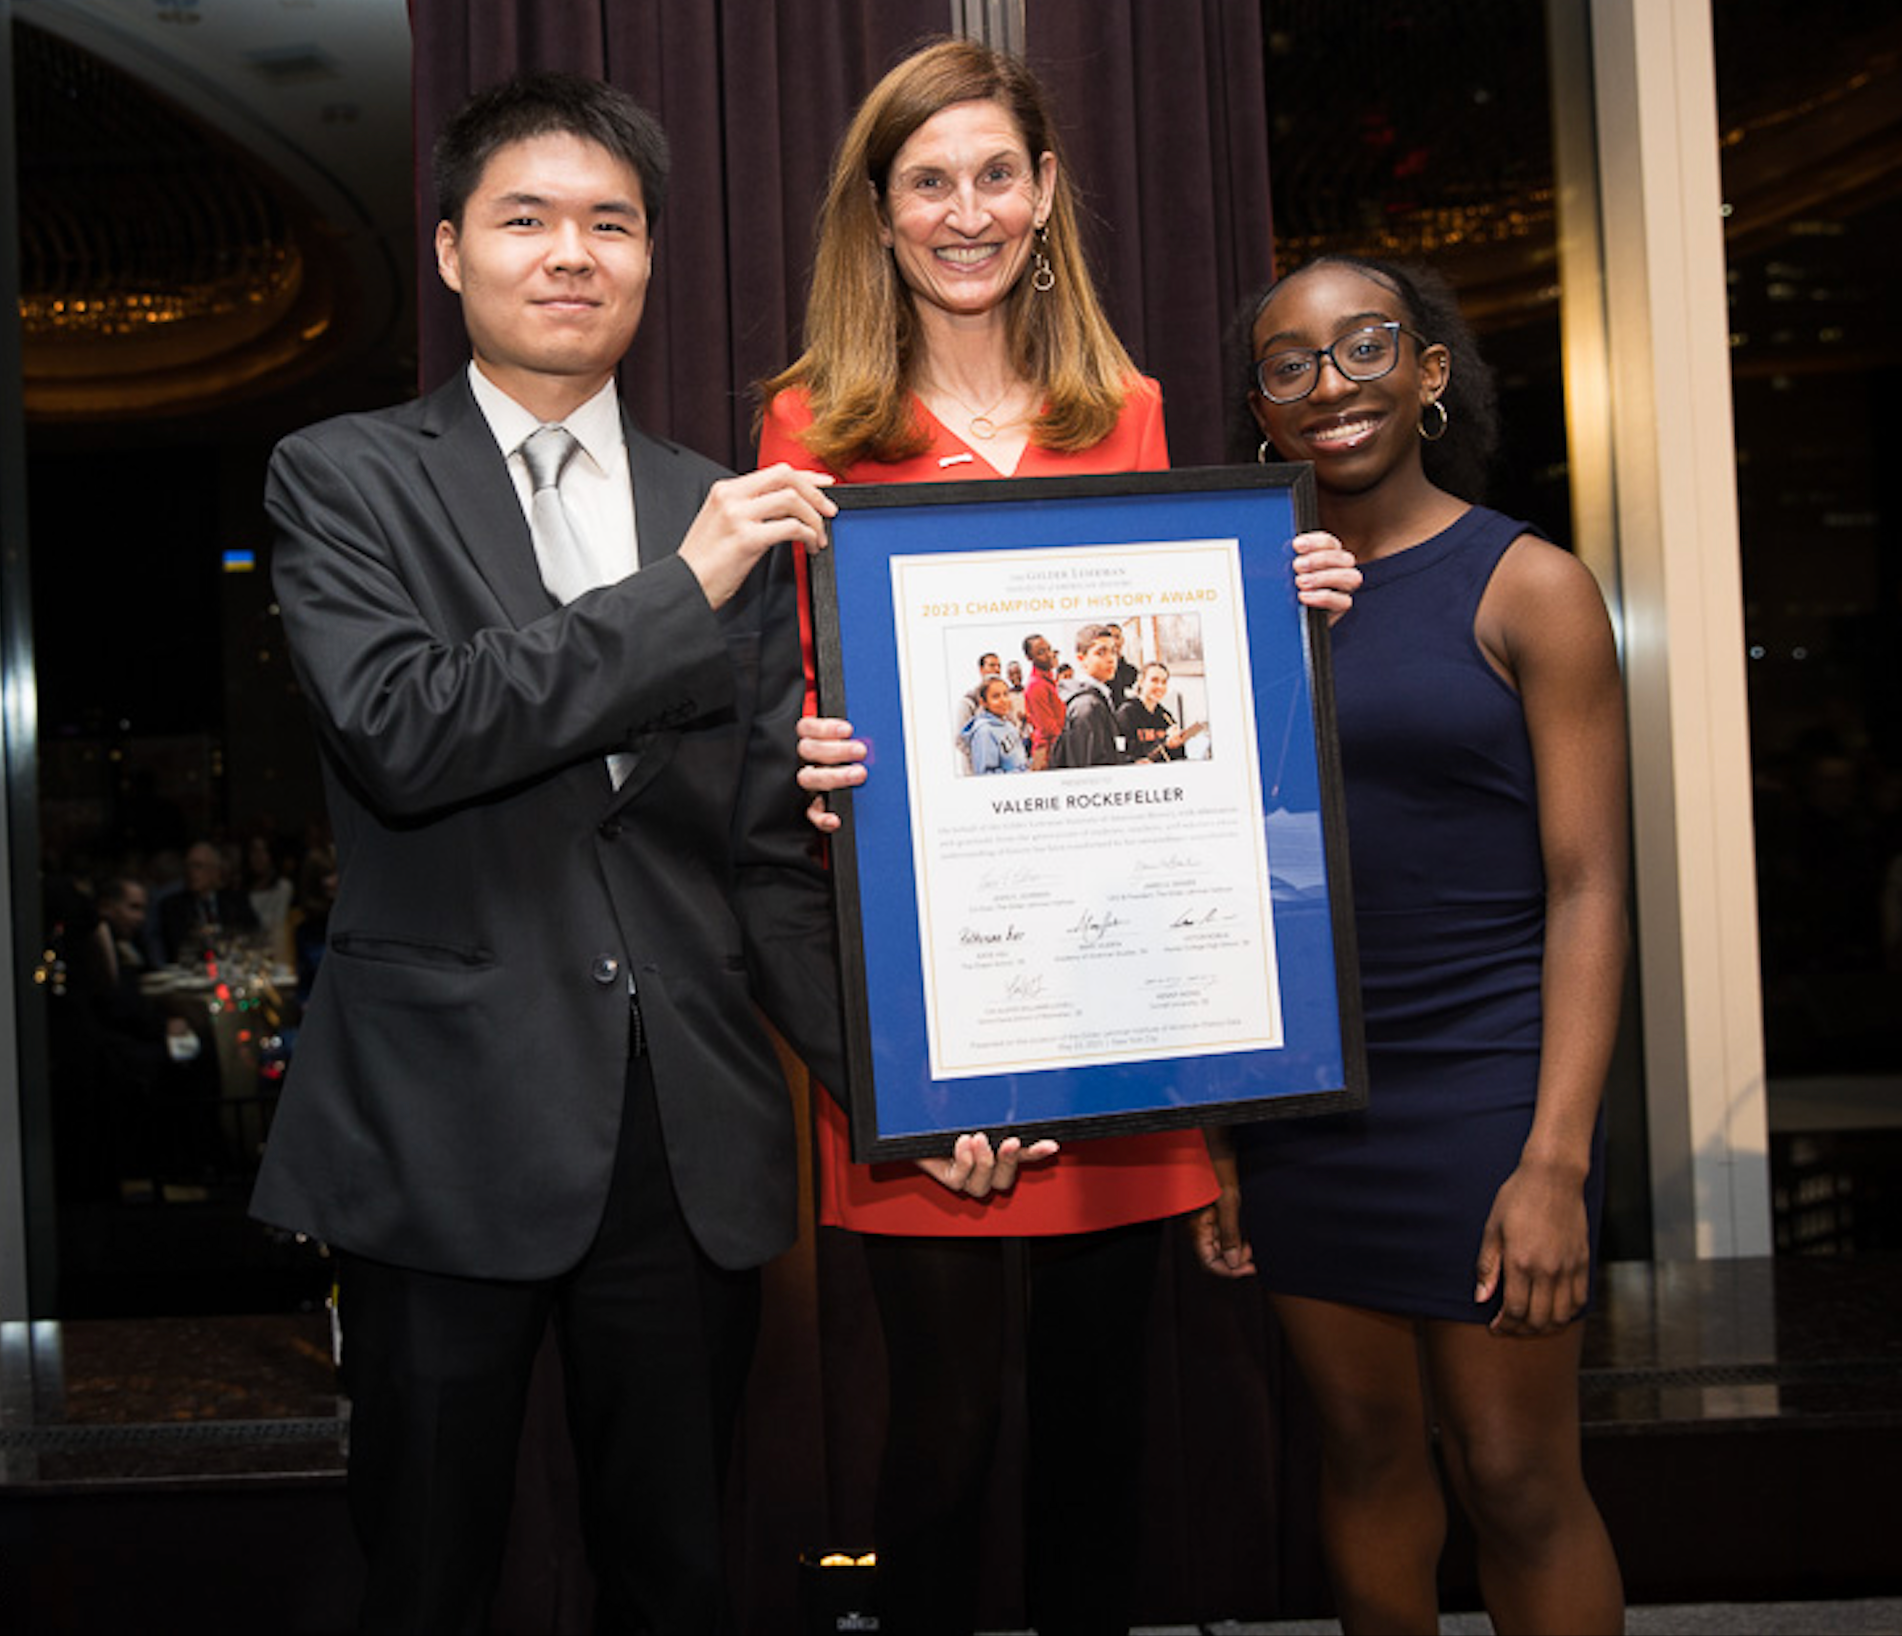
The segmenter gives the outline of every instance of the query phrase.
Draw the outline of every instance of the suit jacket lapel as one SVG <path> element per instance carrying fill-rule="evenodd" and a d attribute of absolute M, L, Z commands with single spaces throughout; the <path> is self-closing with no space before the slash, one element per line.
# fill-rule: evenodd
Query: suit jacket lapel
<path fill-rule="evenodd" d="M 636 510 L 638 555 L 643 568 L 674 554 L 698 513 L 703 498 L 696 484 L 682 481 L 672 449 L 639 431 L 623 409 L 623 424 Z"/>
<path fill-rule="evenodd" d="M 633 800 L 668 766 L 677 748 L 680 735 L 677 731 L 668 730 L 644 734 L 632 741 L 625 752 L 633 757 L 628 773 L 618 790 L 610 784 L 608 808 L 611 812 Z"/>
<path fill-rule="evenodd" d="M 425 429 L 435 440 L 424 447 L 423 464 L 474 566 L 516 627 L 546 616 L 557 604 L 542 583 L 528 526 L 506 464 L 460 372 L 425 402 Z M 675 554 L 702 501 L 698 486 L 682 480 L 667 446 L 640 433 L 623 410 L 623 421 L 636 514 L 638 551 L 643 568 Z M 629 774 L 618 791 L 599 772 L 610 811 L 630 801 L 668 765 L 678 742 L 677 732 L 647 734 L 625 747 L 635 757 Z"/>
<path fill-rule="evenodd" d="M 530 531 L 513 482 L 492 431 L 469 390 L 466 375 L 460 372 L 425 401 L 424 429 L 433 440 L 423 446 L 422 465 L 453 523 L 456 539 L 514 627 L 521 628 L 548 615 L 559 604 L 542 582 Z M 580 791 L 596 792 L 618 806 L 623 793 L 614 790 L 602 759 L 570 769 Z"/>
<path fill-rule="evenodd" d="M 636 512 L 638 556 L 643 570 L 676 553 L 700 506 L 703 497 L 696 483 L 682 481 L 670 447 L 641 433 L 623 408 L 623 425 Z M 677 731 L 660 731 L 643 735 L 626 747 L 634 758 L 630 772 L 619 789 L 612 792 L 610 808 L 618 808 L 635 798 L 669 763 L 679 742 Z"/>
<path fill-rule="evenodd" d="M 503 456 L 468 387 L 466 375 L 460 372 L 426 400 L 424 429 L 434 440 L 424 447 L 422 462 L 472 563 L 515 626 L 521 627 L 547 615 L 556 604 L 542 583 L 526 518 Z"/>

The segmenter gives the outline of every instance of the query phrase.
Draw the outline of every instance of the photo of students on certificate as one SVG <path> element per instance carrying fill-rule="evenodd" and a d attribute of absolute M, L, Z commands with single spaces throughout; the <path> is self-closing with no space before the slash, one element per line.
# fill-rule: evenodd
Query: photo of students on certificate
<path fill-rule="evenodd" d="M 1200 615 L 1148 611 L 1111 618 L 1045 620 L 1035 627 L 978 623 L 946 629 L 944 664 L 958 690 L 950 717 L 954 772 L 964 776 L 1203 759 L 1210 755 Z M 975 653 L 975 681 L 968 668 Z"/>

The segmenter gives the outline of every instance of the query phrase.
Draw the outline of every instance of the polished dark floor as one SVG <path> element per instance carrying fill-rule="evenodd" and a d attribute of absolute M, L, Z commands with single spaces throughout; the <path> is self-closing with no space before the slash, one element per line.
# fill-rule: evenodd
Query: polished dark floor
<path fill-rule="evenodd" d="M 1608 1266 L 1588 1337 L 1583 1400 L 1588 1470 L 1619 1547 L 1634 1602 L 1633 1630 L 1902 1629 L 1902 1489 L 1902 1256 L 1880 1255 Z M 349 1418 L 337 1392 L 327 1315 L 77 1320 L 0 1326 L 0 1557 L 0 1627 L 33 1631 L 114 1630 L 104 1609 L 125 1607 L 99 1584 L 97 1541 L 123 1545 L 160 1516 L 175 1544 L 137 1556 L 145 1606 L 202 1594 L 208 1572 L 235 1597 L 228 1620 L 197 1612 L 192 1629 L 247 1629 L 246 1594 L 296 1617 L 271 1628 L 319 1631 L 348 1628 L 350 1548 L 340 1500 Z M 1782 1604 L 1808 1611 L 1770 1627 L 1720 1609 Z M 1447 1590 L 1448 1608 L 1476 1607 L 1454 1541 Z M 1329 1630 L 1326 1622 L 1225 1629 Z M 149 1630 L 173 1628 L 154 1610 Z"/>
<path fill-rule="evenodd" d="M 10 1487 L 272 1473 L 340 1473 L 347 1408 L 338 1397 L 327 1314 L 290 1315 L 90 1320 L 0 1326 L 0 1484 Z M 1586 1341 L 1583 1410 L 1589 1436 L 1599 1439 L 1668 1428 L 1746 1429 L 1776 1420 L 1892 1428 L 1902 1424 L 1902 1256 L 1835 1259 L 1786 1258 L 1694 1263 L 1616 1263 L 1607 1268 Z"/>
<path fill-rule="evenodd" d="M 1825 1602 L 1709 1603 L 1633 1606 L 1627 1613 L 1627 1636 L 1893 1636 L 1902 1631 L 1902 1598 L 1875 1598 Z M 1206 1636 L 1338 1636 L 1341 1626 L 1333 1619 L 1225 1624 L 1205 1627 Z M 1484 1636 L 1493 1629 L 1483 1612 L 1461 1612 L 1442 1616 L 1439 1636 Z M 1151 1627 L 1135 1636 L 1191 1636 L 1188 1628 Z"/>
<path fill-rule="evenodd" d="M 1875 1427 L 1902 1425 L 1902 1256 L 1768 1258 L 1687 1263 L 1618 1262 L 1607 1268 L 1586 1340 L 1583 1415 L 1591 1434 L 1603 1437 L 1658 1427 L 1701 1425 L 1731 1429 L 1754 1423 L 1789 1419 Z"/>
<path fill-rule="evenodd" d="M 338 1394 L 327 1315 L 300 1315 L 80 1321 L 0 1325 L 0 1488 L 22 1490 L 266 1476 L 340 1477 L 344 1468 L 345 1406 Z"/>

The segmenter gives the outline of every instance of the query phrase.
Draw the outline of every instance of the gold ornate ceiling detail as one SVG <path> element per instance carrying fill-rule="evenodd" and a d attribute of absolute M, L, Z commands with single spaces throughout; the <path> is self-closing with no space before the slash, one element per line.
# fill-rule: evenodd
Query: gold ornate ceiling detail
<path fill-rule="evenodd" d="M 1544 63 L 1527 59 L 1526 0 L 1465 0 L 1456 8 L 1423 4 L 1343 5 L 1337 0 L 1273 0 L 1267 69 L 1272 130 L 1270 152 L 1280 266 L 1291 269 L 1328 248 L 1435 264 L 1453 280 L 1469 317 L 1482 329 L 1509 326 L 1547 313 L 1557 298 L 1557 220 Z M 1858 0 L 1812 0 L 1805 39 L 1793 42 L 1778 30 L 1738 28 L 1732 52 L 1719 15 L 1719 102 L 1728 123 L 1717 139 L 1723 167 L 1726 245 L 1733 259 L 1794 233 L 1824 234 L 1831 222 L 1902 195 L 1902 14 Z"/>
<path fill-rule="evenodd" d="M 228 143 L 115 68 L 48 33 L 18 24 L 15 47 L 20 159 L 21 317 L 25 405 L 34 418 L 89 419 L 196 409 L 224 401 L 318 348 L 334 327 L 332 278 L 295 199 Z"/>

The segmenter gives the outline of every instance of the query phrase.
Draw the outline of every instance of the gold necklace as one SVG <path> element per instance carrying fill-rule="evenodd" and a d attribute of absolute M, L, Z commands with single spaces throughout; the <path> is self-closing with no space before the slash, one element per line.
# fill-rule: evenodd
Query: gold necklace
<path fill-rule="evenodd" d="M 1004 404 L 1024 383 L 1012 381 L 992 403 L 981 410 L 977 410 L 941 382 L 934 381 L 932 385 L 966 412 L 967 428 L 972 436 L 987 441 L 996 436 L 1000 426 L 991 418 L 993 412 Z M 1014 416 L 1004 424 L 1010 424 L 1020 417 Z"/>

